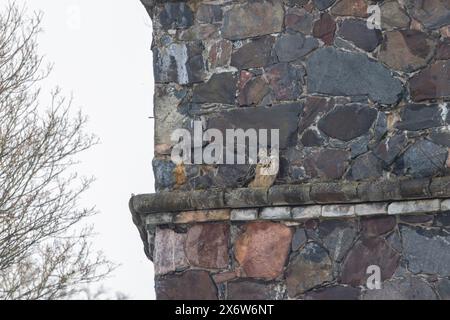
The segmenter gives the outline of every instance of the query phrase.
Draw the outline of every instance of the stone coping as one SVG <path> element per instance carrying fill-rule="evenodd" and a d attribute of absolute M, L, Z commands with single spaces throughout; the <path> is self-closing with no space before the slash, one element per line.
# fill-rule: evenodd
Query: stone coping
<path fill-rule="evenodd" d="M 350 204 L 428 199 L 443 199 L 450 198 L 450 176 L 444 177 L 413 179 L 393 179 L 378 181 L 348 182 L 316 183 L 310 183 L 294 185 L 276 185 L 266 189 L 243 188 L 239 189 L 214 189 L 206 190 L 162 192 L 151 194 L 133 195 L 129 203 L 130 209 L 134 217 L 156 214 L 176 212 L 222 209 L 234 209 L 288 206 Z"/>

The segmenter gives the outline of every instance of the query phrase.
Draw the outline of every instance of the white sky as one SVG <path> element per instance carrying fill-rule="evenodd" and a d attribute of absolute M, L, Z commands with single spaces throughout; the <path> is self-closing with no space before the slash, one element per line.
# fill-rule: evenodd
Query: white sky
<path fill-rule="evenodd" d="M 107 257 L 121 265 L 103 285 L 113 292 L 120 291 L 132 298 L 141 299 L 154 299 L 153 284 L 153 266 L 145 256 L 138 233 L 132 222 L 127 203 L 132 193 L 147 193 L 155 191 L 151 162 L 153 155 L 153 120 L 148 118 L 152 113 L 153 88 L 151 50 L 151 21 L 139 0 L 19 0 L 32 10 L 41 10 L 44 14 L 43 24 L 44 32 L 40 38 L 40 51 L 45 54 L 48 61 L 54 63 L 54 72 L 46 82 L 45 89 L 49 90 L 58 84 L 67 95 L 74 94 L 74 108 L 80 108 L 89 118 L 89 130 L 99 136 L 101 144 L 83 155 L 80 171 L 87 176 L 93 175 L 98 179 L 81 201 L 88 206 L 94 204 L 100 212 L 94 219 L 95 230 L 99 234 L 95 239 L 95 247 L 104 251 Z"/>

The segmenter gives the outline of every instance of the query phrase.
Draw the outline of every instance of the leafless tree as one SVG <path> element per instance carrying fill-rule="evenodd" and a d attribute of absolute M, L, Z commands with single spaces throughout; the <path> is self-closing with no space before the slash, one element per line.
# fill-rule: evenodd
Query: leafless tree
<path fill-rule="evenodd" d="M 44 66 L 42 57 L 37 50 L 37 37 L 40 32 L 41 13 L 29 15 L 25 9 L 11 3 L 0 8 L 0 299 L 61 299 L 73 297 L 83 291 L 86 285 L 101 279 L 111 271 L 111 265 L 102 255 L 91 250 L 92 228 L 83 226 L 85 218 L 94 214 L 94 209 L 79 209 L 79 196 L 88 188 L 93 179 L 81 179 L 75 171 L 76 159 L 79 153 L 93 146 L 97 141 L 95 137 L 85 132 L 86 118 L 80 113 L 72 115 L 71 100 L 64 98 L 59 90 L 52 92 L 48 107 L 42 104 L 40 82 L 47 77 L 51 68 Z"/>

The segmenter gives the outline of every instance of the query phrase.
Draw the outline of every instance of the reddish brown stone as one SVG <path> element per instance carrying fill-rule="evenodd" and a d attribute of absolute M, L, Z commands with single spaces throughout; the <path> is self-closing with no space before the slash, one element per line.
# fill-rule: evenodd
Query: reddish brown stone
<path fill-rule="evenodd" d="M 180 275 L 173 275 L 164 277 L 155 281 L 155 286 L 156 296 L 158 300 L 217 300 L 217 289 L 207 271 L 195 271 L 187 271 Z"/>
<path fill-rule="evenodd" d="M 212 276 L 214 280 L 215 283 L 218 284 L 233 280 L 237 278 L 239 276 L 236 271 L 226 271 L 228 272 L 224 272 L 216 274 L 215 274 Z"/>
<path fill-rule="evenodd" d="M 434 52 L 435 47 L 433 41 L 423 32 L 412 30 L 401 30 L 386 33 L 380 50 L 379 59 L 390 67 L 399 70 L 406 72 L 414 71 L 423 66 L 430 60 Z"/>
<path fill-rule="evenodd" d="M 259 105 L 266 95 L 268 95 L 270 92 L 269 86 L 262 76 L 258 76 L 246 82 L 242 89 L 240 90 L 239 97 L 239 103 L 241 106 L 246 105 L 246 106 L 255 105 Z"/>
<path fill-rule="evenodd" d="M 374 237 L 385 234 L 392 230 L 396 225 L 396 218 L 391 216 L 383 216 L 379 217 L 361 218 L 361 227 L 363 235 L 367 237 Z"/>
<path fill-rule="evenodd" d="M 288 227 L 282 224 L 269 222 L 253 222 L 246 225 L 245 230 L 238 239 L 235 244 L 235 257 L 246 276 L 256 278 L 273 279 L 279 276 L 283 270 L 284 266 L 289 250 L 292 237 L 292 230 Z"/>
<path fill-rule="evenodd" d="M 344 150 L 324 149 L 319 151 L 312 153 L 310 157 L 306 158 L 305 164 L 305 168 L 308 174 L 314 177 L 320 177 L 328 179 L 340 179 L 347 169 L 350 158 L 350 153 Z"/>
<path fill-rule="evenodd" d="M 302 91 L 301 83 L 303 83 L 303 79 L 304 71 L 301 67 L 293 66 L 286 63 L 279 63 L 265 69 L 265 78 L 269 81 L 271 89 L 272 89 L 274 98 L 281 101 L 286 100 L 295 100 L 301 95 Z"/>
<path fill-rule="evenodd" d="M 384 239 L 380 238 L 363 238 L 349 252 L 342 266 L 342 270 L 340 282 L 354 286 L 363 285 L 365 284 L 369 275 L 366 273 L 369 266 L 374 265 L 379 266 L 381 271 L 381 278 L 383 281 L 391 278 L 398 266 L 400 258 L 399 254 L 390 247 Z"/>
<path fill-rule="evenodd" d="M 436 55 L 436 59 L 439 60 L 445 60 L 450 59 L 450 38 L 446 38 L 446 39 L 439 43 L 438 49 Z"/>
<path fill-rule="evenodd" d="M 368 6 L 365 0 L 341 0 L 332 8 L 331 13 L 335 15 L 342 16 L 365 17 L 369 16 L 368 15 L 367 11 L 368 7 Z"/>
<path fill-rule="evenodd" d="M 286 29 L 298 32 L 305 34 L 311 34 L 313 22 L 313 15 L 309 14 L 306 10 L 297 8 L 290 8 L 285 15 L 285 21 Z"/>
<path fill-rule="evenodd" d="M 228 265 L 228 249 L 229 229 L 229 225 L 222 223 L 218 224 L 198 224 L 191 227 L 188 232 L 185 247 L 186 255 L 191 265 L 212 269 L 217 269 L 226 268 Z"/>
<path fill-rule="evenodd" d="M 299 132 L 301 133 L 311 125 L 319 114 L 328 112 L 332 108 L 332 103 L 327 102 L 326 98 L 316 97 L 308 97 L 306 100 L 304 110 L 302 115 L 300 119 L 299 128 Z"/>
<path fill-rule="evenodd" d="M 226 40 L 220 40 L 212 44 L 212 45 L 209 51 L 209 58 L 210 68 L 214 69 L 214 68 L 227 66 L 229 64 L 231 56 L 232 48 L 232 44 L 230 41 Z"/>
<path fill-rule="evenodd" d="M 333 43 L 336 29 L 336 24 L 332 16 L 327 13 L 323 13 L 325 14 L 322 14 L 319 20 L 314 23 L 313 32 L 314 37 L 319 38 L 327 45 L 331 45 Z"/>
<path fill-rule="evenodd" d="M 443 61 L 438 61 L 433 64 L 416 75 L 410 80 L 410 90 L 411 96 L 414 101 L 420 101 L 445 97 L 450 96 L 450 61 L 447 60 Z"/>

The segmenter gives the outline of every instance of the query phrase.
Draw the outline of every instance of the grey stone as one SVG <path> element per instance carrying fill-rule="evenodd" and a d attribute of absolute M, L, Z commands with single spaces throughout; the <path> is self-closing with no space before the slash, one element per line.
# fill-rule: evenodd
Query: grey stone
<path fill-rule="evenodd" d="M 163 190 L 170 189 L 174 186 L 175 182 L 175 178 L 173 172 L 176 166 L 172 161 L 168 160 L 161 160 L 156 158 L 152 161 L 155 180 L 156 191 L 159 191 Z"/>
<path fill-rule="evenodd" d="M 335 95 L 339 96 L 344 95 L 354 96 L 367 95 L 374 101 L 384 104 L 392 104 L 397 102 L 402 94 L 403 88 L 400 81 L 392 77 L 391 73 L 387 68 L 376 62 L 368 59 L 366 55 L 358 53 L 351 53 L 342 51 L 329 47 L 316 50 L 311 54 L 307 60 L 308 86 L 308 92 Z M 358 68 L 353 67 L 357 64 Z"/>
<path fill-rule="evenodd" d="M 364 153 L 368 151 L 368 147 L 370 140 L 370 136 L 368 135 L 364 135 L 352 141 L 351 146 L 350 144 L 351 154 L 352 158 L 355 158 Z"/>
<path fill-rule="evenodd" d="M 246 221 L 255 220 L 257 219 L 258 211 L 257 209 L 233 209 L 235 210 L 231 210 L 231 220 L 234 221 Z"/>
<path fill-rule="evenodd" d="M 186 234 L 177 233 L 170 229 L 166 229 L 156 228 L 154 251 L 153 257 L 154 257 L 155 274 L 158 275 L 164 274 L 178 270 L 181 270 L 189 266 L 188 261 L 184 252 L 184 244 L 186 240 Z"/>
<path fill-rule="evenodd" d="M 236 93 L 237 87 L 237 78 L 236 73 L 230 72 L 225 72 L 223 73 L 213 74 L 209 80 L 205 83 L 199 84 L 194 88 L 192 101 L 195 103 L 213 103 L 234 104 L 235 100 Z"/>
<path fill-rule="evenodd" d="M 381 25 L 384 30 L 391 30 L 397 28 L 405 28 L 409 27 L 410 19 L 403 8 L 399 4 L 397 1 L 388 1 L 383 3 L 380 7 L 381 11 Z"/>
<path fill-rule="evenodd" d="M 259 2 L 253 2 L 236 5 L 224 13 L 224 20 L 222 30 L 223 37 L 232 40 L 236 40 L 280 32 L 283 25 L 284 11 L 281 2 L 261 1 Z"/>
<path fill-rule="evenodd" d="M 331 258 L 334 261 L 340 262 L 344 258 L 354 241 L 357 235 L 357 231 L 354 223 L 349 221 L 335 220 L 325 220 L 320 223 L 319 228 L 319 235 L 322 240 L 325 247 L 329 252 Z"/>
<path fill-rule="evenodd" d="M 442 126 L 442 121 L 441 110 L 439 105 L 435 104 L 431 105 L 417 104 L 410 104 L 405 106 L 402 112 L 401 121 L 397 123 L 396 127 L 401 130 L 408 130 L 415 131 L 435 127 Z"/>
<path fill-rule="evenodd" d="M 285 26 L 288 31 L 294 31 L 309 35 L 312 33 L 313 19 L 313 15 L 307 12 L 306 10 L 297 8 L 289 8 L 285 15 Z"/>
<path fill-rule="evenodd" d="M 231 57 L 231 65 L 236 67 L 239 69 L 243 69 L 263 67 L 269 65 L 274 59 L 272 56 L 272 48 L 275 41 L 274 37 L 269 35 L 253 40 L 249 43 L 245 44 L 234 52 Z"/>
<path fill-rule="evenodd" d="M 286 283 L 289 296 L 294 297 L 304 292 L 317 286 L 332 280 L 332 263 L 325 249 L 316 243 L 308 243 L 298 254 L 292 257 L 286 271 Z"/>
<path fill-rule="evenodd" d="M 295 251 L 299 250 L 307 241 L 307 237 L 304 229 L 302 228 L 297 228 L 293 236 L 292 242 L 291 245 L 292 250 Z"/>
<path fill-rule="evenodd" d="M 358 300 L 360 295 L 360 289 L 351 287 L 337 286 L 333 286 L 331 287 L 321 288 L 317 290 L 311 291 L 305 294 L 304 300 Z"/>
<path fill-rule="evenodd" d="M 195 42 L 178 43 L 174 42 L 167 45 L 168 46 L 154 47 L 153 50 L 153 61 L 155 81 L 157 83 L 163 83 L 174 82 L 180 84 L 196 83 L 202 81 L 205 76 L 205 65 L 202 53 L 204 48 L 200 41 L 193 41 Z"/>
<path fill-rule="evenodd" d="M 289 33 L 281 35 L 277 40 L 274 48 L 277 56 L 280 62 L 290 62 L 299 59 L 303 57 L 317 48 L 319 44 L 317 40 L 311 37 L 306 37 L 300 33 Z"/>
<path fill-rule="evenodd" d="M 214 114 L 207 119 L 207 127 L 218 129 L 226 136 L 226 129 L 239 128 L 243 130 L 252 129 L 258 130 L 263 129 L 271 130 L 272 129 L 279 129 L 280 144 L 280 148 L 283 149 L 295 143 L 298 120 L 303 108 L 302 103 L 294 103 L 290 104 L 276 105 L 269 108 L 262 107 L 256 108 L 245 108 L 224 112 Z"/>
<path fill-rule="evenodd" d="M 386 239 L 389 244 L 392 248 L 398 252 L 402 252 L 402 245 L 400 236 L 398 231 L 396 230 L 390 234 Z"/>
<path fill-rule="evenodd" d="M 281 300 L 284 298 L 285 288 L 283 284 L 277 283 L 263 283 L 255 281 L 245 280 L 241 280 L 237 281 L 229 282 L 227 286 L 228 292 L 227 299 L 230 300 Z"/>
<path fill-rule="evenodd" d="M 441 279 L 440 279 L 437 285 L 437 290 L 439 295 L 442 300 L 450 300 L 450 280 L 445 278 Z"/>
<path fill-rule="evenodd" d="M 221 6 L 217 5 L 201 4 L 196 13 L 196 18 L 199 22 L 204 23 L 217 23 L 221 21 L 223 16 Z"/>
<path fill-rule="evenodd" d="M 444 146 L 450 148 L 450 131 L 438 130 L 433 130 L 430 135 L 430 140 L 435 143 L 439 145 Z"/>
<path fill-rule="evenodd" d="M 164 29 L 168 29 L 185 28 L 190 27 L 193 23 L 193 13 L 189 6 L 185 2 L 169 3 L 165 2 L 163 7 L 161 12 L 160 12 L 158 21 L 159 21 Z"/>
<path fill-rule="evenodd" d="M 363 300 L 435 300 L 437 297 L 430 285 L 423 280 L 419 278 L 415 277 L 404 277 L 406 278 L 395 279 L 391 281 L 384 282 L 381 289 L 375 290 L 369 290 L 364 293 L 362 297 Z"/>
<path fill-rule="evenodd" d="M 145 224 L 148 225 L 157 225 L 168 224 L 172 223 L 173 219 L 173 213 L 153 213 L 155 214 L 150 214 L 145 217 Z"/>
<path fill-rule="evenodd" d="M 356 46 L 366 51 L 370 52 L 374 50 L 381 42 L 382 38 L 381 31 L 377 29 L 368 29 L 366 20 L 352 19 L 346 19 L 341 23 L 338 34 L 342 38 L 351 42 Z"/>
<path fill-rule="evenodd" d="M 367 153 L 357 158 L 354 162 L 351 167 L 351 178 L 354 180 L 360 180 L 374 178 L 378 178 L 382 176 L 383 171 L 381 161 L 374 156 L 373 153 Z"/>
<path fill-rule="evenodd" d="M 388 203 L 385 203 L 382 202 L 378 203 L 372 203 L 356 204 L 355 207 L 355 212 L 357 216 L 375 215 L 386 214 L 388 213 L 387 209 Z"/>
<path fill-rule="evenodd" d="M 406 0 L 406 6 L 413 17 L 418 20 L 427 28 L 432 29 L 436 29 L 449 24 L 450 16 L 450 5 L 448 1 L 444 0 Z"/>
<path fill-rule="evenodd" d="M 314 0 L 314 5 L 317 9 L 321 11 L 326 9 L 328 8 L 336 2 L 336 0 Z"/>
<path fill-rule="evenodd" d="M 318 205 L 312 205 L 314 206 L 294 207 L 292 210 L 292 214 L 294 219 L 306 219 L 317 218 L 321 216 L 322 207 Z"/>
<path fill-rule="evenodd" d="M 330 137 L 345 141 L 349 141 L 368 132 L 377 116 L 377 111 L 373 108 L 364 105 L 354 104 L 342 106 L 337 106 L 323 118 L 319 120 L 318 126 L 320 130 Z"/>
<path fill-rule="evenodd" d="M 291 217 L 291 208 L 289 207 L 269 207 L 261 209 L 260 218 L 263 219 L 273 220 L 274 219 L 290 219 Z"/>
<path fill-rule="evenodd" d="M 388 210 L 388 214 L 404 214 L 425 213 L 436 212 L 440 210 L 440 199 L 434 199 L 432 200 L 420 200 L 408 201 L 394 202 L 389 205 Z"/>
<path fill-rule="evenodd" d="M 355 214 L 353 205 L 324 205 L 322 208 L 322 216 L 325 217 L 343 217 L 354 216 Z"/>
<path fill-rule="evenodd" d="M 408 269 L 414 273 L 419 273 L 436 274 L 442 277 L 446 277 L 450 276 L 450 250 L 448 250 L 448 244 L 450 240 L 450 236 L 448 233 L 437 230 L 428 230 L 420 228 L 415 228 L 407 226 L 402 226 L 400 230 L 401 230 L 403 249 L 403 254 L 408 263 Z"/>
<path fill-rule="evenodd" d="M 156 296 L 158 300 L 217 300 L 217 289 L 207 271 L 199 270 L 189 270 L 180 275 L 174 275 L 166 276 L 155 281 L 155 286 Z M 185 289 L 189 288 L 189 290 Z"/>
<path fill-rule="evenodd" d="M 403 170 L 415 177 L 425 177 L 432 176 L 437 173 L 443 171 L 445 163 L 447 159 L 447 149 L 439 146 L 428 140 L 419 140 L 410 147 L 405 153 L 402 158 L 403 162 L 398 165 L 403 165 Z"/>

